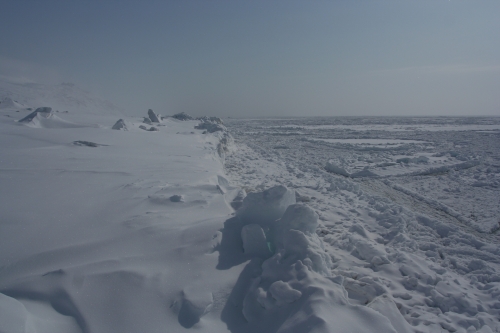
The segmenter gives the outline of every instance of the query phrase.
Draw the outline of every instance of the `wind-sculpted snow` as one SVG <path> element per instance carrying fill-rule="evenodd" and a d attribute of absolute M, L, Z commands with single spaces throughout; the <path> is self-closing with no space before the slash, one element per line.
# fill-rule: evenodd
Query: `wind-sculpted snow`
<path fill-rule="evenodd" d="M 300 282 L 293 279 L 298 269 L 288 269 L 290 276 L 272 275 L 286 264 L 298 259 L 312 272 L 337 283 L 346 295 L 345 304 L 371 309 L 387 319 L 391 328 L 397 332 L 500 332 L 498 320 L 500 313 L 500 235 L 498 231 L 500 211 L 498 204 L 500 177 L 500 151 L 495 142 L 499 139 L 498 118 L 447 118 L 445 126 L 440 126 L 438 118 L 374 118 L 369 120 L 354 118 L 231 120 L 227 126 L 235 136 L 238 149 L 226 157 L 226 171 L 234 181 L 251 194 L 279 184 L 296 191 L 296 200 L 310 207 L 319 217 L 316 241 L 304 232 L 291 231 L 289 244 L 300 248 L 303 243 L 318 256 L 315 261 L 311 253 L 307 256 L 287 253 L 286 246 L 275 245 L 274 255 L 265 261 L 260 271 L 256 260 L 247 283 L 252 283 L 251 296 L 247 296 L 245 317 L 267 324 L 266 309 L 280 309 L 286 318 L 294 318 L 292 313 L 281 309 L 288 304 L 297 304 L 294 309 L 300 308 L 299 303 L 307 297 Z M 279 286 L 286 292 L 294 289 L 301 293 L 301 297 L 291 303 L 277 300 L 269 289 L 275 279 L 287 284 Z M 412 143 L 382 145 L 385 139 L 407 141 Z M 344 318 L 344 324 L 357 317 L 352 313 Z M 330 258 L 322 266 L 320 252 Z M 384 329 L 372 328 L 359 331 L 378 332 Z M 266 235 L 268 241 L 273 234 L 271 227 Z M 344 311 L 355 311 L 347 305 Z M 273 270 L 266 269 L 273 262 Z"/>
<path fill-rule="evenodd" d="M 33 111 L 2 109 L 0 117 L 0 156 L 0 209 L 3 213 L 0 225 L 0 332 L 36 332 L 184 332 L 191 329 L 217 333 L 227 331 L 227 325 L 220 320 L 222 310 L 242 268 L 237 266 L 230 270 L 217 270 L 217 232 L 233 211 L 229 203 L 237 199 L 240 190 L 231 185 L 224 176 L 218 147 L 221 143 L 222 133 L 204 133 L 194 129 L 198 121 L 181 122 L 167 119 L 158 124 L 154 133 L 140 129 L 143 119 L 121 118 L 127 130 L 112 130 L 116 117 L 64 113 L 64 120 L 77 126 L 68 127 L 32 126 L 37 117 L 53 122 L 58 113 L 37 111 L 26 123 L 17 121 Z"/>

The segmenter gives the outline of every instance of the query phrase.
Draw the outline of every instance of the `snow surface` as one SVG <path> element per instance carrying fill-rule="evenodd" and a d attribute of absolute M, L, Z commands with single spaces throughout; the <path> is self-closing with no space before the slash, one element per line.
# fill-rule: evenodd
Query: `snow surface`
<path fill-rule="evenodd" d="M 500 158 L 497 131 L 398 131 L 366 130 L 367 120 L 354 118 L 255 120 L 234 120 L 224 124 L 219 118 L 159 117 L 154 131 L 143 130 L 144 117 L 121 117 L 106 111 L 56 113 L 52 104 L 10 104 L 0 110 L 0 196 L 0 332 L 105 332 L 339 332 L 500 332 L 500 236 L 498 231 Z M 441 119 L 372 118 L 372 123 L 395 127 L 437 125 Z M 495 118 L 446 118 L 445 126 L 497 126 L 500 122 Z M 375 144 L 359 145 L 350 139 L 374 140 Z M 398 144 L 380 146 L 378 140 L 397 140 Z M 40 111 L 20 122 L 39 107 L 53 107 Z M 362 129 L 321 128 L 336 125 Z M 314 139 L 344 139 L 341 143 Z M 337 168 L 344 170 L 345 174 L 334 173 Z"/>

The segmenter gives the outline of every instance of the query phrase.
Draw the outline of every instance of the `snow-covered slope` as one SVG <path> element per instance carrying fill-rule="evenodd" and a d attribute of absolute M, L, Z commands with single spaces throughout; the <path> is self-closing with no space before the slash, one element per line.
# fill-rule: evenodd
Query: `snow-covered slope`
<path fill-rule="evenodd" d="M 0 76 L 0 109 L 5 109 L 24 110 L 29 108 L 34 110 L 39 107 L 51 107 L 56 112 L 84 113 L 101 114 L 112 114 L 117 115 L 123 112 L 110 102 L 94 97 L 88 92 L 71 83 L 64 83 L 55 85 L 15 80 Z"/>
<path fill-rule="evenodd" d="M 0 179 L 2 220 L 0 227 L 0 309 L 0 327 L 0 332 L 21 332 L 26 324 L 26 332 L 165 332 L 185 331 L 183 326 L 193 326 L 208 306 L 213 309 L 197 327 L 208 332 L 222 332 L 226 327 L 217 316 L 242 267 L 227 271 L 217 270 L 218 253 L 214 251 L 214 236 L 233 210 L 227 203 L 230 190 L 223 178 L 221 160 L 217 152 L 218 136 L 193 129 L 199 122 L 168 120 L 158 125 L 158 132 L 143 131 L 138 120 L 128 119 L 128 131 L 111 130 L 116 118 L 91 116 L 86 123 L 96 122 L 101 126 L 86 126 L 77 122 L 82 118 L 69 113 L 60 116 L 80 127 L 29 127 L 1 114 L 0 127 L 1 152 Z"/>

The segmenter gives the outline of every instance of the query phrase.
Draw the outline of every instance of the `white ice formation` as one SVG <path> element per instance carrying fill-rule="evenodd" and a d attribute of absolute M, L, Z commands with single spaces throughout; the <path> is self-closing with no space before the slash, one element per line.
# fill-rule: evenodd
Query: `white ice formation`
<path fill-rule="evenodd" d="M 124 131 L 128 130 L 127 126 L 124 120 L 123 119 L 119 119 L 112 127 L 113 130 L 124 130 Z"/>

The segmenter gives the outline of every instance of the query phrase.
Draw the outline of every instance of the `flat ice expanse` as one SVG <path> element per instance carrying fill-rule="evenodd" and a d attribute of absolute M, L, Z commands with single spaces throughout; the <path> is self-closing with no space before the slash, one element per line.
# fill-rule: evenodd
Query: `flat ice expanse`
<path fill-rule="evenodd" d="M 381 124 L 390 128 L 439 126 L 441 119 L 359 118 L 232 120 L 224 126 L 216 119 L 180 120 L 151 113 L 144 118 L 122 118 L 82 112 L 58 112 L 40 108 L 36 115 L 24 105 L 12 103 L 0 108 L 0 333 L 152 332 L 339 332 L 500 332 L 500 248 L 499 219 L 500 152 L 498 118 L 445 118 L 446 128 L 457 126 L 465 130 L 397 131 L 369 127 Z"/>

